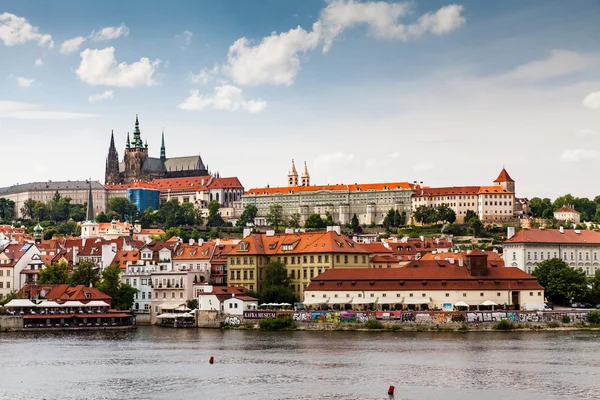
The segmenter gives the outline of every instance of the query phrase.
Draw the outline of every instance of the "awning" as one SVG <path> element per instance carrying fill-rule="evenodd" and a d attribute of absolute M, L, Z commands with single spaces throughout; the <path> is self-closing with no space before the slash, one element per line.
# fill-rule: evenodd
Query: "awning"
<path fill-rule="evenodd" d="M 352 298 L 347 297 L 345 298 L 330 298 L 329 300 L 329 304 L 348 304 L 352 302 Z"/>
<path fill-rule="evenodd" d="M 64 306 L 54 301 L 43 301 L 37 305 L 37 307 L 42 308 L 53 308 L 62 307 Z"/>
<path fill-rule="evenodd" d="M 86 305 L 79 301 L 67 301 L 61 305 L 64 307 L 85 307 Z"/>
<path fill-rule="evenodd" d="M 12 300 L 5 304 L 4 307 L 9 308 L 16 307 L 21 308 L 32 307 L 36 307 L 36 304 L 27 299 L 12 299 Z"/>
<path fill-rule="evenodd" d="M 399 297 L 394 297 L 396 298 L 378 298 L 377 303 L 380 304 L 399 304 L 403 303 L 403 298 Z"/>
<path fill-rule="evenodd" d="M 93 301 L 91 301 L 85 305 L 88 307 L 108 307 L 109 305 L 109 304 L 103 301 L 95 300 Z"/>
<path fill-rule="evenodd" d="M 181 305 L 183 306 L 180 306 L 174 309 L 177 311 L 186 311 L 191 310 L 185 305 Z"/>
<path fill-rule="evenodd" d="M 486 306 L 494 306 L 498 305 L 498 304 L 490 300 L 487 300 L 482 303 L 481 304 L 481 305 Z"/>
<path fill-rule="evenodd" d="M 166 313 L 164 314 L 158 315 L 157 318 L 175 319 L 176 318 L 193 318 L 194 316 L 193 314 L 189 313 Z"/>
<path fill-rule="evenodd" d="M 185 305 L 181 303 L 164 303 L 160 305 L 159 304 L 159 309 L 166 310 L 174 310 L 181 306 Z"/>
<path fill-rule="evenodd" d="M 302 303 L 306 305 L 324 304 L 328 303 L 329 299 L 327 298 L 308 298 Z"/>
<path fill-rule="evenodd" d="M 352 304 L 358 305 L 363 304 L 373 304 L 375 303 L 377 299 L 375 298 L 354 298 L 352 302 Z"/>
<path fill-rule="evenodd" d="M 469 304 L 463 301 L 458 301 L 458 302 L 454 304 L 454 306 L 459 307 L 469 307 Z"/>
<path fill-rule="evenodd" d="M 429 297 L 414 298 L 412 297 L 405 297 L 403 301 L 403 304 L 409 305 L 413 305 L 428 304 L 432 302 L 431 298 Z"/>

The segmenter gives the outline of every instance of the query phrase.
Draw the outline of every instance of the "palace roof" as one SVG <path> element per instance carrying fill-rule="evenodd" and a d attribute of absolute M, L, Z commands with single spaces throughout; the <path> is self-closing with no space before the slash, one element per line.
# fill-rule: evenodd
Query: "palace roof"
<path fill-rule="evenodd" d="M 562 234 L 559 229 L 521 229 L 511 238 L 505 241 L 504 244 L 521 243 L 560 244 L 570 244 L 587 245 L 591 244 L 596 245 L 600 244 L 600 232 L 592 230 L 580 230 L 580 231 L 564 229 Z"/>
<path fill-rule="evenodd" d="M 414 189 L 413 185 L 407 182 L 392 182 L 390 183 L 355 184 L 351 185 L 344 184 L 313 186 L 294 186 L 270 188 L 256 188 L 248 190 L 245 194 L 248 195 L 261 195 L 284 194 L 293 194 L 306 192 L 327 191 L 346 191 L 353 192 L 374 190 L 379 190 Z"/>

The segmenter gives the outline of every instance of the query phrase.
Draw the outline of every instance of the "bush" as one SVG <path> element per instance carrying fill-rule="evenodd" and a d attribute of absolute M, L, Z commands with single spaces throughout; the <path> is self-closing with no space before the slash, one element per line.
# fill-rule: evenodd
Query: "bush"
<path fill-rule="evenodd" d="M 469 329 L 469 327 L 467 323 L 465 322 L 463 322 L 459 328 L 458 329 L 458 330 L 463 331 L 468 331 Z"/>
<path fill-rule="evenodd" d="M 549 328 L 558 328 L 560 325 L 558 321 L 552 321 L 547 324 L 548 329 Z"/>
<path fill-rule="evenodd" d="M 376 320 L 370 320 L 365 323 L 365 327 L 368 329 L 383 329 L 384 327 L 384 326 L 380 321 Z"/>
<path fill-rule="evenodd" d="M 588 313 L 587 318 L 588 323 L 593 324 L 600 324 L 600 312 L 599 310 L 595 310 Z"/>
<path fill-rule="evenodd" d="M 279 316 L 276 318 L 269 318 L 261 319 L 259 323 L 260 329 L 266 331 L 271 331 L 290 330 L 296 328 L 296 324 L 292 317 L 288 315 L 283 316 Z"/>
<path fill-rule="evenodd" d="M 398 331 L 402 330 L 402 327 L 399 325 L 391 325 L 386 327 L 386 330 L 391 331 Z"/>
<path fill-rule="evenodd" d="M 571 320 L 569 316 L 568 315 L 564 315 L 562 318 L 561 322 L 567 324 L 571 322 Z"/>
<path fill-rule="evenodd" d="M 493 329 L 496 330 L 504 331 L 511 330 L 515 329 L 515 325 L 511 322 L 508 320 L 501 320 L 493 326 Z"/>
<path fill-rule="evenodd" d="M 462 314 L 454 314 L 456 315 L 452 315 L 451 320 L 454 322 L 465 322 L 466 320 L 465 316 Z"/>

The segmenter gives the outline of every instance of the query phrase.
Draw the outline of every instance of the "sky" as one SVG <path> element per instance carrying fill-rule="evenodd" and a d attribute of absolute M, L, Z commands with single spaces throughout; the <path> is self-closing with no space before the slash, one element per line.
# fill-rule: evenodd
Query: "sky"
<path fill-rule="evenodd" d="M 276 0 L 136 1 L 59 1 L 0 0 L 0 159 L 4 167 L 0 187 L 33 181 L 93 179 L 103 182 L 111 131 L 122 159 L 127 132 L 132 132 L 136 113 L 151 156 L 159 157 L 161 132 L 164 128 L 167 157 L 200 154 L 210 170 L 224 176 L 238 176 L 245 188 L 285 186 L 292 158 L 299 169 L 306 160 L 312 184 L 418 181 L 430 186 L 489 185 L 504 166 L 516 182 L 517 197 L 555 197 L 568 193 L 589 198 L 600 194 L 598 173 L 600 165 L 600 4 L 597 0 L 563 1 L 440 1 Z"/>

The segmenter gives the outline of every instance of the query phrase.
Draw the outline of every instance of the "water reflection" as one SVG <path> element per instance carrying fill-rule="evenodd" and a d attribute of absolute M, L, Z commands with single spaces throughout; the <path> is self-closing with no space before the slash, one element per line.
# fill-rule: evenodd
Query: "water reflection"
<path fill-rule="evenodd" d="M 3 366 L 0 376 L 0 399 L 62 398 L 66 399 L 177 398 L 220 399 L 234 398 L 267 399 L 388 399 L 387 390 L 390 384 L 396 387 L 395 399 L 481 399 L 553 399 L 566 398 L 597 399 L 596 377 L 600 374 L 600 365 L 595 356 L 600 350 L 599 334 L 587 332 L 513 332 L 509 333 L 309 332 L 266 333 L 253 331 L 177 330 L 154 327 L 140 327 L 136 332 L 93 333 L 1 334 L 0 338 Z M 209 356 L 215 356 L 215 365 L 208 365 Z"/>

